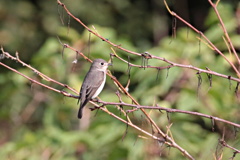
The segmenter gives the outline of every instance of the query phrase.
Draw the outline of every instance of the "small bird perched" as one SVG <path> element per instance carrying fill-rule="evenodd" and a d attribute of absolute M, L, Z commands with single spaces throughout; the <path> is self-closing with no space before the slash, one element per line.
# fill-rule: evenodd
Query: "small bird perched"
<path fill-rule="evenodd" d="M 106 78 L 106 74 L 108 66 L 111 65 L 104 60 L 102 59 L 95 59 L 92 64 L 88 72 L 85 77 L 82 85 L 80 90 L 78 104 L 80 100 L 81 101 L 80 106 L 80 108 L 78 112 L 78 118 L 81 119 L 82 117 L 82 111 L 84 107 L 91 99 L 95 98 L 99 95 L 103 88 L 105 84 Z"/>

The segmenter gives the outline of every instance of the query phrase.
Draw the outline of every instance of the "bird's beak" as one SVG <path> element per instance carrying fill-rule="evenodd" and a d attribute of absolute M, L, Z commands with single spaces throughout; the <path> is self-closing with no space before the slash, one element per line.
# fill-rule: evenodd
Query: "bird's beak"
<path fill-rule="evenodd" d="M 108 66 L 112 66 L 112 63 L 108 63 Z"/>

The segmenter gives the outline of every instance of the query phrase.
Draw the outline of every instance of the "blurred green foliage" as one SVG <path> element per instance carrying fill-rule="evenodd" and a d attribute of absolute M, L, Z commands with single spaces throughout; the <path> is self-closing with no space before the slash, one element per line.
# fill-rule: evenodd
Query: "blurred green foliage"
<path fill-rule="evenodd" d="M 149 159 L 153 160 L 162 159 L 185 159 L 178 150 L 160 145 L 149 137 L 145 138 L 138 138 L 138 135 L 146 136 L 128 127 L 126 138 L 122 139 L 128 126 L 99 111 L 90 112 L 86 106 L 84 119 L 78 121 L 76 113 L 78 109 L 77 100 L 65 97 L 47 89 L 31 83 L 24 78 L 0 66 L 0 155 L 1 159 L 39 160 L 37 159 L 66 160 L 86 159 L 91 160 L 99 159 L 120 160 L 129 159 L 134 160 Z M 61 55 L 62 47 L 57 37 L 58 36 L 62 43 L 66 43 L 88 55 L 90 49 L 90 59 L 103 58 L 108 60 L 111 49 L 109 44 L 91 35 L 89 44 L 89 33 L 79 24 L 72 19 L 69 20 L 67 15 L 55 1 L 12 1 L 0 1 L 0 43 L 8 53 L 19 51 L 21 59 L 48 76 L 79 90 L 82 81 L 90 65 L 82 57 L 77 57 L 78 61 L 76 65 L 72 63 L 77 55 L 69 49 L 64 50 L 63 59 Z M 171 22 L 166 11 L 158 13 L 158 9 L 165 10 L 163 3 L 142 1 L 111 1 L 66 0 L 65 3 L 71 12 L 85 22 L 89 27 L 116 44 L 121 44 L 124 48 L 141 53 L 147 51 L 154 55 L 162 57 L 177 63 L 190 64 L 203 69 L 207 67 L 214 71 L 237 77 L 230 67 L 224 60 L 205 44 L 203 39 L 196 33 L 185 27 L 178 28 L 174 40 L 169 33 L 171 29 Z M 213 76 L 211 88 L 206 74 L 201 74 L 203 82 L 198 91 L 198 79 L 195 71 L 187 69 L 175 67 L 167 70 L 130 68 L 131 80 L 129 91 L 142 105 L 154 105 L 191 111 L 196 111 L 228 120 L 236 123 L 240 122 L 239 100 L 234 93 L 236 82 L 230 82 L 225 79 Z M 214 159 L 215 152 L 219 156 L 222 149 L 218 144 L 218 140 L 224 132 L 228 144 L 236 148 L 240 149 L 239 135 L 233 127 L 222 123 L 215 122 L 213 132 L 211 120 L 189 115 L 173 113 L 169 114 L 172 125 L 171 130 L 175 141 L 197 159 Z M 234 61 L 233 55 L 228 53 L 228 49 L 222 37 L 224 35 L 214 11 L 210 7 L 202 27 L 207 29 L 203 33 L 228 57 Z M 237 33 L 238 25 L 235 16 L 236 7 L 235 3 L 220 2 L 218 7 L 224 22 L 236 48 L 240 48 L 240 39 Z M 122 84 L 126 85 L 128 80 L 127 65 L 114 57 L 113 66 L 109 68 Z M 61 90 L 64 88 L 39 78 L 35 73 L 17 63 L 5 58 L 2 62 L 18 69 L 21 73 Z M 119 102 L 115 93 L 117 88 L 108 77 L 106 86 L 100 96 L 103 101 Z M 158 125 L 164 130 L 169 123 L 165 112 L 148 111 Z M 140 111 L 136 111 L 131 117 L 133 122 L 152 133 L 150 124 L 144 120 Z M 116 49 L 117 54 L 127 60 L 129 55 L 131 63 L 142 65 L 141 57 L 130 55 Z M 157 60 L 150 59 L 147 65 L 158 66 L 163 66 L 168 64 Z M 223 159 L 230 158 L 233 154 L 232 150 L 223 148 Z M 124 118 L 114 106 L 108 106 L 109 110 Z M 122 95 L 123 102 L 131 103 L 130 99 Z M 59 13 L 64 20 L 64 25 L 61 25 Z M 172 2 L 171 6 L 176 7 Z"/>

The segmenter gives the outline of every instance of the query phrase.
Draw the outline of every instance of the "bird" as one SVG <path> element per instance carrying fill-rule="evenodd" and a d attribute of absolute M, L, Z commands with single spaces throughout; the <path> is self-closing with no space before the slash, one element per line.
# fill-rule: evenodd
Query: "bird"
<path fill-rule="evenodd" d="M 108 66 L 112 64 L 111 63 L 107 63 L 105 60 L 101 59 L 95 59 L 92 64 L 88 72 L 85 77 L 80 90 L 78 102 L 81 101 L 80 106 L 78 113 L 78 118 L 81 119 L 83 114 L 82 114 L 84 106 L 92 99 L 96 98 L 99 95 L 103 88 L 105 84 L 106 80 L 106 75 Z"/>

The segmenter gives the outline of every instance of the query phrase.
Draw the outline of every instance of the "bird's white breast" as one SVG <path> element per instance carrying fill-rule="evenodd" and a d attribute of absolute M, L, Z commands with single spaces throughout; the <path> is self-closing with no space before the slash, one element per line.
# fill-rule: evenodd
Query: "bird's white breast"
<path fill-rule="evenodd" d="M 103 82 L 100 86 L 92 97 L 93 98 L 95 98 L 99 95 L 103 88 L 105 84 L 106 79 L 106 75 L 104 72 L 104 77 Z"/>

